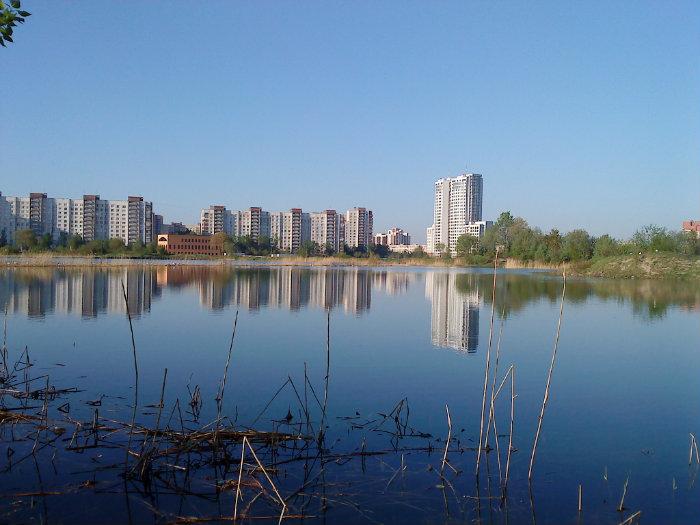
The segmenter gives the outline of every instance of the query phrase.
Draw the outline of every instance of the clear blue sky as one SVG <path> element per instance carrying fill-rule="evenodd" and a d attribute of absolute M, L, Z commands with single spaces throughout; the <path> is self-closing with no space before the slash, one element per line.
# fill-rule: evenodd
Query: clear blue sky
<path fill-rule="evenodd" d="M 23 7 L 34 14 L 15 33 L 15 44 L 0 50 L 2 94 L 0 136 L 0 191 L 9 196 L 42 190 L 54 196 L 76 197 L 94 192 L 111 199 L 137 193 L 151 200 L 167 221 L 196 222 L 200 208 L 219 202 L 233 209 L 256 205 L 272 210 L 301 207 L 308 211 L 364 205 L 375 211 L 375 230 L 401 225 L 422 242 L 432 218 L 433 180 L 468 169 L 485 175 L 485 215 L 490 219 L 506 208 L 544 229 L 585 227 L 592 232 L 627 236 L 642 224 L 655 223 L 677 229 L 682 218 L 700 218 L 700 2 L 439 2 L 287 2 L 53 1 L 23 0 Z"/>

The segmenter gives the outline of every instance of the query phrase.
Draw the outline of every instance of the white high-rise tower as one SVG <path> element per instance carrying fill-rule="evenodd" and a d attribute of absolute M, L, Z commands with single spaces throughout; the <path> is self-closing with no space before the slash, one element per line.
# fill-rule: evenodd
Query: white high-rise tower
<path fill-rule="evenodd" d="M 427 229 L 427 243 L 428 253 L 440 253 L 439 246 L 444 247 L 443 251 L 455 252 L 456 244 L 458 237 L 465 233 L 480 237 L 483 233 L 487 225 L 482 219 L 483 181 L 481 174 L 467 173 L 456 177 L 439 179 L 435 182 L 434 207 L 434 221 L 432 226 Z"/>

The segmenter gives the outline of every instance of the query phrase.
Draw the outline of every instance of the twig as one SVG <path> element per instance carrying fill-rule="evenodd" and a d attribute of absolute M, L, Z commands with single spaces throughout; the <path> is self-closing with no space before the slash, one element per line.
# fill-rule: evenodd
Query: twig
<path fill-rule="evenodd" d="M 511 398 L 510 421 L 509 441 L 503 488 L 506 490 L 509 478 L 509 472 L 511 459 L 511 455 L 513 448 L 514 421 L 515 409 L 515 400 L 517 396 L 515 392 L 515 367 L 511 366 L 510 370 L 511 378 Z"/>
<path fill-rule="evenodd" d="M 566 274 L 564 271 L 563 276 L 563 283 L 560 308 L 554 345 L 553 351 L 547 378 L 546 386 L 540 413 L 538 420 L 538 424 L 530 460 L 528 475 L 528 480 L 532 480 L 532 474 L 538 442 L 541 431 L 544 415 L 549 396 L 552 375 L 555 364 L 559 340 L 561 327 L 566 289 Z"/>
<path fill-rule="evenodd" d="M 319 429 L 319 434 L 318 436 L 319 446 L 322 442 L 324 437 L 328 397 L 328 391 L 330 368 L 330 307 L 327 311 L 326 349 L 326 373 L 324 383 L 324 397 L 321 422 Z"/>
<path fill-rule="evenodd" d="M 132 321 L 129 309 L 128 298 L 125 286 L 122 279 L 121 284 L 130 331 L 135 375 L 134 398 L 134 402 L 127 446 L 125 454 L 125 473 L 128 469 L 128 463 L 130 450 L 138 403 L 138 393 L 139 375 L 135 341 Z"/>
<path fill-rule="evenodd" d="M 446 410 L 448 427 L 448 433 L 447 438 L 445 443 L 445 447 L 442 460 L 441 469 L 441 477 L 444 471 L 445 465 L 447 461 L 448 450 L 451 438 L 452 430 L 452 424 L 448 404 L 445 405 Z"/>
<path fill-rule="evenodd" d="M 228 371 L 229 366 L 236 333 L 237 323 L 239 314 L 239 310 L 237 308 L 236 312 L 227 358 L 225 365 L 224 374 L 220 393 L 217 397 L 217 420 L 220 420 L 223 401 L 225 389 L 227 381 Z"/>
<path fill-rule="evenodd" d="M 622 512 L 624 509 L 624 500 L 626 495 L 628 484 L 629 478 L 629 474 L 626 479 L 623 487 L 623 491 L 620 503 L 617 509 L 618 512 Z"/>
<path fill-rule="evenodd" d="M 483 445 L 484 419 L 486 408 L 486 400 L 488 385 L 490 362 L 490 357 L 492 344 L 494 323 L 496 295 L 497 275 L 498 247 L 494 259 L 494 269 L 492 295 L 492 302 L 488 343 L 487 349 L 482 400 L 480 423 L 480 427 L 479 442 L 477 454 L 476 469 L 476 474 L 478 478 L 480 461 Z"/>
<path fill-rule="evenodd" d="M 281 496 L 278 490 L 261 461 L 259 459 L 255 451 L 245 436 L 244 438 L 245 444 L 247 444 L 248 448 L 252 454 L 258 465 L 261 469 L 266 478 L 272 487 L 279 500 L 283 507 L 283 509 L 287 507 L 285 500 Z"/>
<path fill-rule="evenodd" d="M 233 517 L 234 521 L 237 520 L 238 512 L 238 502 L 240 497 L 241 491 L 240 487 L 241 487 L 242 474 L 244 462 L 245 452 L 245 446 L 247 442 L 247 437 L 244 436 L 242 445 L 241 450 L 241 457 L 239 471 L 238 479 L 236 488 L 236 492 L 234 508 L 234 515 Z"/>
<path fill-rule="evenodd" d="M 166 367 L 164 370 L 164 374 L 161 391 L 159 406 L 156 423 L 154 435 L 152 444 L 155 445 L 156 437 L 158 434 L 161 417 L 162 412 L 164 405 L 164 393 L 165 389 L 168 370 Z"/>
<path fill-rule="evenodd" d="M 623 521 L 620 525 L 631 525 L 635 519 L 639 518 L 641 515 L 641 510 L 636 512 Z"/>
<path fill-rule="evenodd" d="M 582 486 L 580 483 L 578 486 L 578 512 L 580 513 L 582 510 Z"/>

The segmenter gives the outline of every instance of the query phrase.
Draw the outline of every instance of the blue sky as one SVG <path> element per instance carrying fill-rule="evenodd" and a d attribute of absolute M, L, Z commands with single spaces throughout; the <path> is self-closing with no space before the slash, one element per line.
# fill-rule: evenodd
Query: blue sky
<path fill-rule="evenodd" d="M 700 2 L 297 2 L 285 1 L 135 2 L 23 0 L 23 7 L 34 14 L 15 32 L 15 44 L 0 50 L 3 92 L 0 134 L 0 191 L 9 196 L 43 190 L 56 197 L 98 193 L 109 199 L 136 193 L 150 199 L 167 220 L 196 221 L 200 209 L 216 202 L 233 209 L 256 205 L 272 210 L 301 207 L 308 211 L 364 205 L 375 211 L 375 230 L 401 225 L 422 242 L 432 218 L 433 180 L 468 170 L 484 174 L 486 218 L 507 209 L 544 229 L 584 227 L 595 234 L 629 235 L 640 225 L 655 223 L 677 229 L 682 218 L 700 218 Z"/>

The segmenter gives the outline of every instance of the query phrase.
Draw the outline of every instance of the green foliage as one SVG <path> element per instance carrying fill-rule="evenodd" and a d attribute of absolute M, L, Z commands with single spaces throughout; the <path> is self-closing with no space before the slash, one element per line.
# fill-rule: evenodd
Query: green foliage
<path fill-rule="evenodd" d="M 587 260 L 591 258 L 593 253 L 593 241 L 590 235 L 585 230 L 577 229 L 566 234 L 562 240 L 562 245 L 564 260 L 569 261 L 576 261 Z"/>
<path fill-rule="evenodd" d="M 6 42 L 13 42 L 13 29 L 19 24 L 24 24 L 26 17 L 32 16 L 30 13 L 21 9 L 21 0 L 10 0 L 9 4 L 4 0 L 0 0 L 0 44 L 2 47 L 6 47 Z"/>
<path fill-rule="evenodd" d="M 461 257 L 465 257 L 471 254 L 477 247 L 479 243 L 477 238 L 471 235 L 467 234 L 463 234 L 458 237 L 456 244 L 456 249 L 457 255 Z"/>
<path fill-rule="evenodd" d="M 370 246 L 370 253 L 381 258 L 385 258 L 389 256 L 390 252 L 388 246 L 384 245 L 375 245 L 377 244 Z"/>
<path fill-rule="evenodd" d="M 109 253 L 122 253 L 126 248 L 125 244 L 122 239 L 116 238 L 112 238 L 107 241 L 107 249 Z"/>
<path fill-rule="evenodd" d="M 15 233 L 15 246 L 22 251 L 30 249 L 36 246 L 37 240 L 35 233 L 29 229 L 22 230 L 17 230 Z"/>
<path fill-rule="evenodd" d="M 4 227 L 0 233 L 0 248 L 3 247 L 5 247 L 7 244 L 7 234 L 5 229 Z"/>
<path fill-rule="evenodd" d="M 700 239 L 695 232 L 680 232 L 677 237 L 678 248 L 678 252 L 687 255 L 700 255 Z"/>
<path fill-rule="evenodd" d="M 615 239 L 609 235 L 605 234 L 595 240 L 593 254 L 597 257 L 607 257 L 622 254 L 622 249 L 620 243 Z"/>
<path fill-rule="evenodd" d="M 648 225 L 636 231 L 632 238 L 632 245 L 640 252 L 673 252 L 680 253 L 683 242 L 683 233 L 676 233 L 670 232 L 665 228 L 655 225 Z"/>
<path fill-rule="evenodd" d="M 410 255 L 411 256 L 417 258 L 427 258 L 428 254 L 423 250 L 422 246 L 418 245 L 413 251 Z"/>
<path fill-rule="evenodd" d="M 308 257 L 318 255 L 320 254 L 320 246 L 315 242 L 308 240 L 303 242 L 297 251 L 297 254 L 303 257 Z"/>
<path fill-rule="evenodd" d="M 70 251 L 77 251 L 84 243 L 83 238 L 77 235 L 71 235 L 67 240 L 66 246 L 67 246 Z"/>
<path fill-rule="evenodd" d="M 49 233 L 43 235 L 37 239 L 37 248 L 40 250 L 48 250 L 51 248 L 52 244 L 52 239 L 53 241 L 51 234 L 47 234 Z"/>

